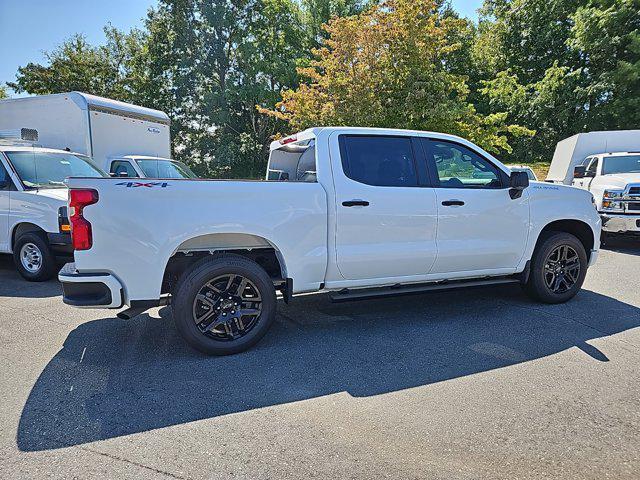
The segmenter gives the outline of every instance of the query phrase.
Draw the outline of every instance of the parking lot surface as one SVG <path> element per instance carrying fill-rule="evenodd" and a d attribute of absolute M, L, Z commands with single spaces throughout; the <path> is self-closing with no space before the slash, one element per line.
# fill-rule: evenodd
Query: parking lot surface
<path fill-rule="evenodd" d="M 579 295 L 568 304 L 552 306 L 530 303 L 517 286 L 333 304 L 323 294 L 296 298 L 290 307 L 280 303 L 277 323 L 256 349 L 231 357 L 207 358 L 189 349 L 175 333 L 169 308 L 156 309 L 128 321 L 117 319 L 111 311 L 73 309 L 62 304 L 59 283 L 30 284 L 19 279 L 8 257 L 0 257 L 0 470 L 2 478 L 239 478 L 256 479 L 345 478 L 450 479 L 483 478 L 639 478 L 640 467 L 640 243 L 617 242 L 602 252 Z"/>

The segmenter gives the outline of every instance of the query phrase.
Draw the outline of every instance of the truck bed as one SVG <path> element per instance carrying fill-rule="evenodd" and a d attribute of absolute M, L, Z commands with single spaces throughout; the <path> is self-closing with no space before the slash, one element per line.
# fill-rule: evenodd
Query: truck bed
<path fill-rule="evenodd" d="M 240 237 L 251 248 L 275 248 L 278 258 L 291 260 L 284 265 L 286 276 L 296 277 L 295 293 L 316 290 L 324 277 L 327 265 L 327 198 L 323 187 L 317 183 L 175 179 L 159 180 L 108 178 L 70 178 L 68 186 L 73 189 L 82 188 L 97 190 L 99 198 L 96 204 L 85 207 L 83 216 L 92 224 L 93 244 L 90 250 L 75 252 L 76 269 L 82 273 L 101 272 L 110 273 L 131 290 L 123 292 L 126 304 L 133 300 L 157 299 L 160 294 L 164 271 L 170 258 L 179 251 L 189 254 L 197 251 L 199 245 L 211 245 L 210 238 L 203 242 L 204 236 L 213 236 L 222 251 L 232 235 L 235 245 Z"/>

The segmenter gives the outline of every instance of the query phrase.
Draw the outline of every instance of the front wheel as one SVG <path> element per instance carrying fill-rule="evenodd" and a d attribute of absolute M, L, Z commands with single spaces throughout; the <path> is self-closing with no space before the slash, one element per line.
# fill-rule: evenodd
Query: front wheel
<path fill-rule="evenodd" d="M 574 297 L 581 288 L 585 278 L 588 262 L 583 244 L 572 234 L 561 232 L 550 232 L 543 237 L 533 255 L 529 277 L 526 287 L 527 292 L 535 299 L 549 304 L 563 303 Z"/>
<path fill-rule="evenodd" d="M 13 250 L 14 262 L 18 271 L 23 278 L 29 281 L 38 282 L 52 279 L 56 274 L 58 270 L 56 260 L 47 242 L 40 233 L 33 232 L 22 234 L 16 241 Z"/>
<path fill-rule="evenodd" d="M 272 280 L 258 264 L 242 256 L 229 254 L 209 258 L 197 263 L 184 274 L 177 287 L 172 303 L 173 315 L 177 330 L 190 346 L 204 353 L 212 355 L 225 355 L 237 353 L 246 350 L 255 344 L 264 336 L 275 319 L 276 311 L 276 295 Z"/>

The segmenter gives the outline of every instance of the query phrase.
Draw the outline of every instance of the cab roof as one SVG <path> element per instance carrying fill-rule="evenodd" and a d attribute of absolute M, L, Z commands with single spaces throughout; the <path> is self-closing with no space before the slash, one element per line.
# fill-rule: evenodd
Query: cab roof
<path fill-rule="evenodd" d="M 64 150 L 41 147 L 37 146 L 25 145 L 22 144 L 18 145 L 14 145 L 9 143 L 5 144 L 0 143 L 0 152 L 19 152 L 24 151 L 42 153 L 60 153 L 77 155 L 87 157 L 87 155 L 75 152 Z"/>
<path fill-rule="evenodd" d="M 313 127 L 274 141 L 270 145 L 270 150 L 278 149 L 289 143 L 316 138 L 320 133 L 328 130 L 332 131 L 356 131 L 363 134 L 394 135 L 406 135 L 427 136 L 444 140 L 449 140 L 464 143 L 471 143 L 465 139 L 455 135 L 438 132 L 391 128 L 369 127 L 335 126 L 329 126 L 325 127 Z"/>

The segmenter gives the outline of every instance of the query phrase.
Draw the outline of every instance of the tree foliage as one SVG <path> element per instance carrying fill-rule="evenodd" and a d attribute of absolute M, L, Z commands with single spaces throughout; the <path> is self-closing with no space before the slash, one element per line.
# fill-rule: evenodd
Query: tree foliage
<path fill-rule="evenodd" d="M 640 0 L 484 0 L 478 38 L 473 51 L 474 62 L 482 72 L 479 90 L 490 100 L 480 108 L 484 111 L 504 110 L 516 121 L 537 131 L 537 135 L 531 139 L 516 141 L 514 155 L 516 161 L 549 161 L 556 143 L 561 139 L 582 131 L 637 128 L 640 120 Z"/>
<path fill-rule="evenodd" d="M 45 62 L 23 65 L 8 87 L 18 93 L 43 94 L 79 90 L 163 110 L 172 118 L 173 154 L 204 176 L 259 177 L 263 172 L 272 136 L 313 125 L 362 125 L 435 130 L 463 135 L 514 163 L 549 161 L 557 141 L 577 132 L 600 129 L 639 128 L 640 119 L 640 0 L 485 0 L 477 24 L 459 16 L 446 0 L 160 0 L 149 12 L 143 28 L 125 33 L 107 25 L 103 45 L 90 45 L 82 35 L 73 36 L 45 55 Z"/>
<path fill-rule="evenodd" d="M 134 30 L 127 35 L 110 26 L 104 28 L 106 43 L 100 46 L 91 46 L 82 35 L 77 34 L 65 41 L 53 51 L 44 53 L 47 65 L 30 63 L 18 69 L 17 80 L 8 84 L 16 93 L 46 94 L 77 90 L 125 100 L 136 98 L 136 86 L 130 76 L 132 72 L 132 65 L 141 48 L 142 32 Z"/>
<path fill-rule="evenodd" d="M 272 116 L 288 121 L 293 130 L 318 125 L 351 125 L 404 128 L 447 132 L 464 136 L 493 152 L 510 151 L 507 135 L 522 135 L 532 133 L 520 126 L 507 124 L 507 115 L 501 111 L 481 116 L 468 100 L 469 90 L 466 76 L 457 73 L 456 56 L 462 46 L 460 35 L 466 28 L 466 22 L 452 15 L 443 15 L 434 0 L 388 0 L 358 15 L 333 19 L 326 28 L 329 36 L 322 48 L 315 50 L 315 58 L 308 67 L 299 69 L 299 73 L 308 80 L 296 89 L 284 91 L 276 110 L 271 112 Z"/>

